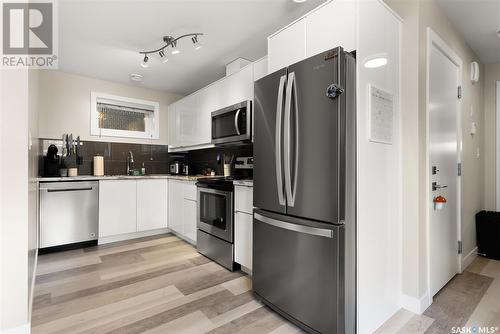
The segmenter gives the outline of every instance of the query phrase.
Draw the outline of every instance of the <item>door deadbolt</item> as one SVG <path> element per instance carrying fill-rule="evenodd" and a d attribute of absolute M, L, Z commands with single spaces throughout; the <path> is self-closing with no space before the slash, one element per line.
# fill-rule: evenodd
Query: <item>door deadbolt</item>
<path fill-rule="evenodd" d="M 336 84 L 330 84 L 332 85 L 328 86 L 326 93 L 326 96 L 331 99 L 337 98 L 339 96 L 344 93 L 345 89 L 340 86 Z"/>

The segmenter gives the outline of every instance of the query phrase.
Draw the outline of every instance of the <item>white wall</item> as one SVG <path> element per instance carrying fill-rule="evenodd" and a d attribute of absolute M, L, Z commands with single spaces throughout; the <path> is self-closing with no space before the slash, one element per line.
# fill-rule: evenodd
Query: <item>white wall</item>
<path fill-rule="evenodd" d="M 160 103 L 160 140 L 152 140 L 152 144 L 168 144 L 167 106 L 181 97 L 180 95 L 129 85 L 125 85 L 111 82 L 52 70 L 44 70 L 39 72 L 39 138 L 61 138 L 63 133 L 73 133 L 74 137 L 79 135 L 82 140 L 139 143 L 151 144 L 150 139 L 132 139 L 113 137 L 90 136 L 90 95 L 92 91 L 127 97 L 156 101 Z"/>
<path fill-rule="evenodd" d="M 474 214 L 484 207 L 484 183 L 483 179 L 484 167 L 484 145 L 483 82 L 472 85 L 469 79 L 469 63 L 479 59 L 466 43 L 464 39 L 434 0 L 385 0 L 404 20 L 403 29 L 402 70 L 403 170 L 404 179 L 403 190 L 403 267 L 402 286 L 403 300 L 406 307 L 415 312 L 424 310 L 428 299 L 427 268 L 427 210 L 428 206 L 427 195 L 429 188 L 426 178 L 429 169 L 426 165 L 426 125 L 427 121 L 426 106 L 426 49 L 427 45 L 426 34 L 427 27 L 433 29 L 460 57 L 464 63 L 463 80 L 463 111 L 462 116 L 463 132 L 462 217 L 462 236 L 465 255 L 473 251 L 475 244 L 475 235 Z M 478 123 L 478 134 L 474 136 L 469 135 L 471 121 Z M 476 158 L 476 152 L 479 148 L 480 158 Z"/>
<path fill-rule="evenodd" d="M 1 270 L 0 275 L 1 280 L 0 289 L 0 331 L 4 331 L 22 326 L 24 330 L 28 330 L 28 271 L 28 156 L 27 152 L 28 138 L 28 71 L 18 70 L 0 70 L 0 102 L 1 106 L 0 125 L 0 150 L 1 154 L 0 177 L 0 251 Z"/>
<path fill-rule="evenodd" d="M 482 74 L 485 80 L 484 83 L 484 116 L 485 134 L 484 138 L 485 152 L 485 171 L 484 175 L 485 193 L 485 204 L 484 208 L 487 210 L 500 210 L 500 208 L 496 207 L 496 155 L 496 141 L 498 130 L 496 126 L 497 119 L 496 114 L 496 81 L 500 81 L 500 63 L 495 64 L 489 64 L 485 65 Z"/>
<path fill-rule="evenodd" d="M 39 144 L 38 131 L 38 77 L 39 71 L 34 69 L 29 71 L 28 78 L 28 158 L 28 290 L 29 300 L 31 301 L 33 292 L 36 264 L 38 243 L 38 183 L 37 179 L 38 175 Z M 31 311 L 31 302 L 30 309 Z"/>
<path fill-rule="evenodd" d="M 357 122 L 357 186 L 358 274 L 358 334 L 372 333 L 400 308 L 401 276 L 401 161 L 400 108 L 399 104 L 400 72 L 400 21 L 378 0 L 359 0 L 357 64 L 358 80 L 357 97 L 358 101 Z M 369 122 L 368 89 L 369 84 L 392 94 L 393 98 L 393 124 L 392 129 L 393 137 L 392 144 L 375 143 L 369 140 L 368 126 Z M 364 59 L 385 53 L 388 60 L 387 66 L 372 69 L 364 67 Z"/>

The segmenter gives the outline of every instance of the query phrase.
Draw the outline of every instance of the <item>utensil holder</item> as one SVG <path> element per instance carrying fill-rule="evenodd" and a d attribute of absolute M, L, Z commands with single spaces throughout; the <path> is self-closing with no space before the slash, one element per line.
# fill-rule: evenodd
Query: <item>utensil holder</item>
<path fill-rule="evenodd" d="M 224 167 L 224 176 L 226 177 L 231 175 L 231 164 L 224 164 L 223 169 Z"/>

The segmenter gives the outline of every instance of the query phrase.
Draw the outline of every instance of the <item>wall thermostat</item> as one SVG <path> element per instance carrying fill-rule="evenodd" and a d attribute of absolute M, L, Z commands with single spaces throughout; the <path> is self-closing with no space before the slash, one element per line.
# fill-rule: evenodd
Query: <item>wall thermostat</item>
<path fill-rule="evenodd" d="M 480 71 L 478 62 L 472 62 L 471 65 L 471 80 L 473 83 L 477 83 L 479 81 L 480 75 Z"/>

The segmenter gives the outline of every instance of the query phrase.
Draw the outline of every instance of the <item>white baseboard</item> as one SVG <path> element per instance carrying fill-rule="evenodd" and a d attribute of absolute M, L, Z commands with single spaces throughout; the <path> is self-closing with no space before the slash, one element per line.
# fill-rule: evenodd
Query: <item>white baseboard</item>
<path fill-rule="evenodd" d="M 401 307 L 414 313 L 421 315 L 430 305 L 430 299 L 428 294 L 427 291 L 424 295 L 419 298 L 414 297 L 403 294 L 401 296 Z"/>
<path fill-rule="evenodd" d="M 464 256 L 462 253 L 461 258 L 461 272 L 467 268 L 474 260 L 477 256 L 477 254 L 478 248 L 476 247 L 474 248 L 473 248 L 471 252 Z"/>
<path fill-rule="evenodd" d="M 20 326 L 18 326 L 14 328 L 9 329 L 0 331 L 0 334 L 30 334 L 31 332 L 31 327 L 30 323 L 27 323 Z"/>
<path fill-rule="evenodd" d="M 139 238 L 156 235 L 161 234 L 169 233 L 171 231 L 167 228 L 162 228 L 160 229 L 152 230 L 148 231 L 144 231 L 132 233 L 122 234 L 114 236 L 104 237 L 98 239 L 98 243 L 99 245 L 104 244 L 121 241 Z"/>

